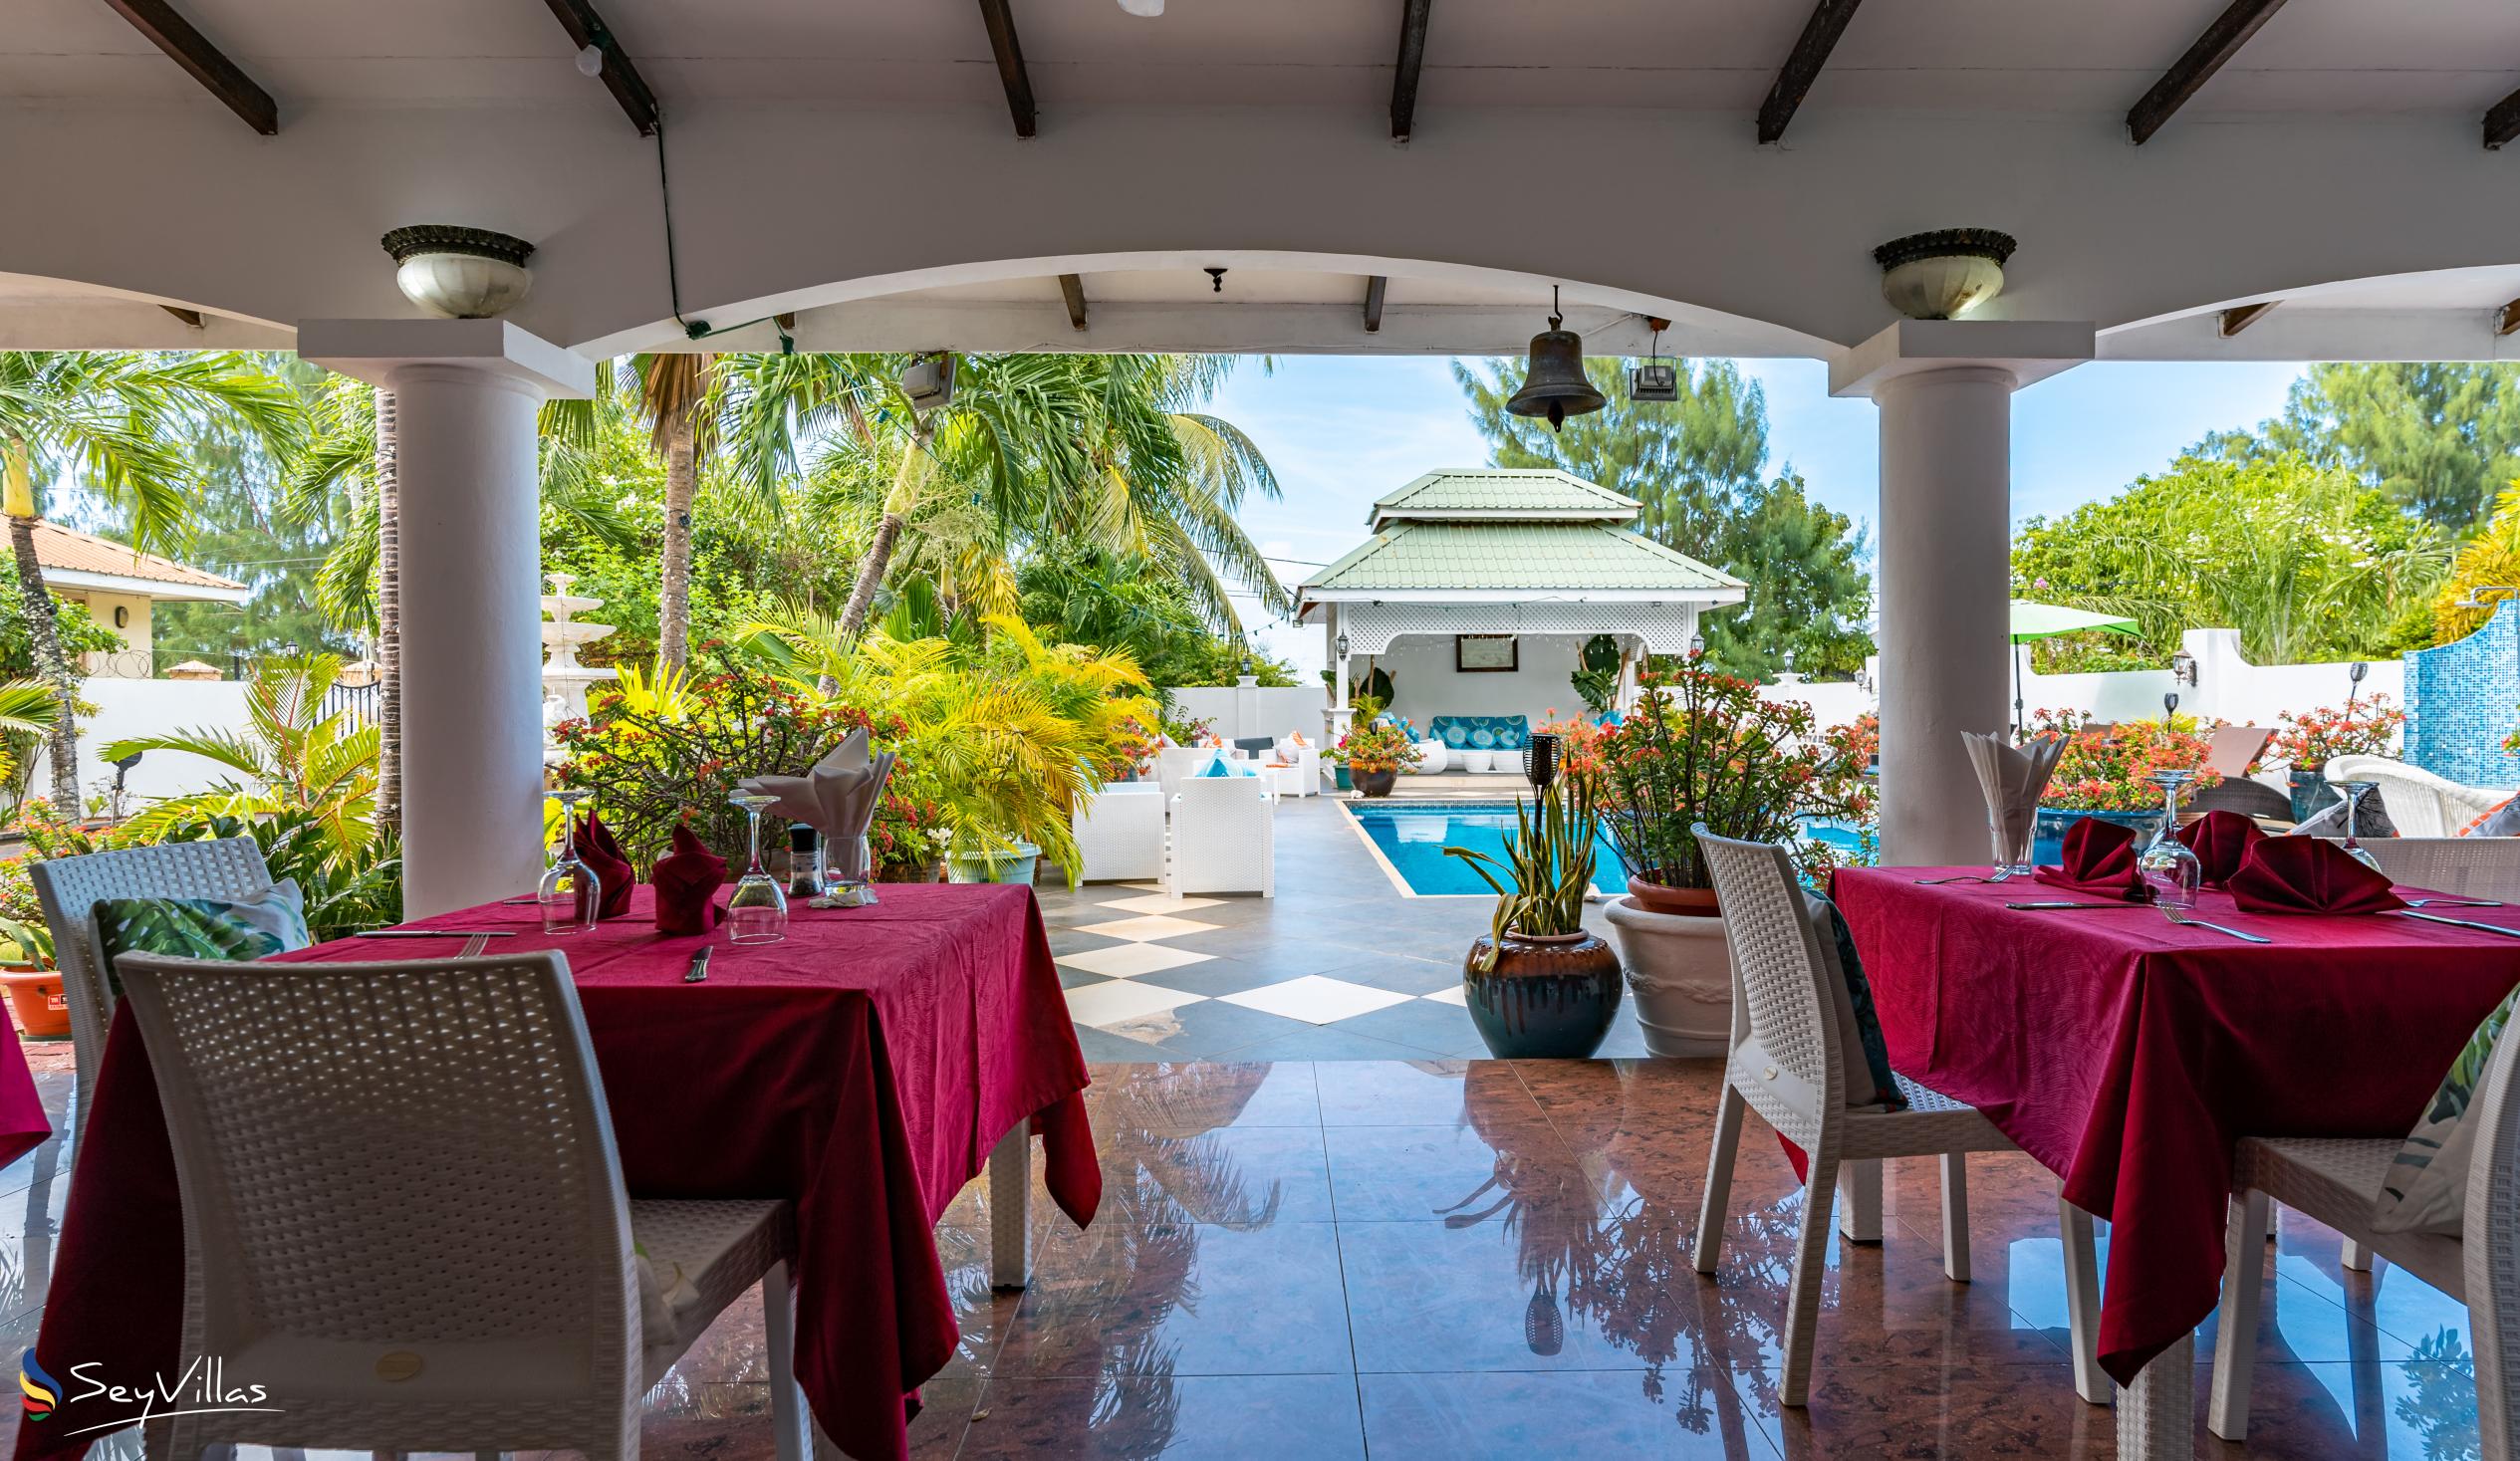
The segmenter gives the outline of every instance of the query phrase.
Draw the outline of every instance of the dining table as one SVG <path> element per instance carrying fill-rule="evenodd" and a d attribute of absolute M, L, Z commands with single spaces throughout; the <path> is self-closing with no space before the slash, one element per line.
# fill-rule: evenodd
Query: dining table
<path fill-rule="evenodd" d="M 1041 1136 L 1046 1189 L 1076 1224 L 1091 1223 L 1102 1178 L 1082 1097 L 1089 1081 L 1031 887 L 1012 884 L 885 884 L 871 907 L 814 909 L 797 899 L 781 941 L 733 945 L 726 929 L 675 937 L 655 930 L 652 888 L 636 888 L 628 914 L 580 931 L 547 935 L 532 898 L 511 899 L 401 924 L 437 937 L 346 938 L 271 957 L 274 963 L 397 960 L 552 949 L 563 953 L 578 992 L 630 1195 L 644 1199 L 783 1198 L 796 1206 L 796 1375 L 822 1434 L 850 1457 L 902 1461 L 918 1386 L 952 1357 L 959 1332 L 932 1229 L 968 1181 L 988 1166 L 993 1204 L 1021 1200 L 1027 1132 Z M 73 1177 L 37 1349 L 53 1374 L 90 1362 L 115 1379 L 177 1373 L 184 1273 L 180 1198 L 147 1053 L 127 1010 L 117 1012 Z M 19 1427 L 17 1461 L 82 1452 L 78 1403 L 67 1400 L 48 1421 Z M 1001 1261 L 1008 1238 L 1023 1244 L 1022 1223 L 996 1234 Z M 701 948 L 711 950 L 704 979 L 688 979 Z"/>
<path fill-rule="evenodd" d="M 2112 1225 L 2099 1325 L 2099 1363 L 2119 1385 L 2122 1446 L 2134 1423 L 2184 1457 L 2192 1414 L 2192 1333 L 2218 1303 L 2234 1146 L 2242 1135 L 2405 1136 L 2475 1027 L 2520 981 L 2520 936 L 2394 913 L 2243 913 L 2227 891 L 2204 889 L 2189 916 L 2263 939 L 2173 921 L 2145 903 L 2066 894 L 2026 878 L 1993 881 L 1983 868 L 1895 866 L 1837 870 L 1830 888 L 1852 934 L 1893 1066 L 1911 1079 L 1979 1108 L 2027 1154 L 2061 1178 L 2063 1201 Z M 2520 932 L 2520 907 L 2460 908 L 2444 914 Z M 2011 906 L 2072 901 L 2072 909 Z"/>

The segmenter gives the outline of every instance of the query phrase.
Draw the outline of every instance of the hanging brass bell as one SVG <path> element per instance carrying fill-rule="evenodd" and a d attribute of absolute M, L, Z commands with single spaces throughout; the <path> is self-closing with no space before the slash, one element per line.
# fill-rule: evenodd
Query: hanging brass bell
<path fill-rule="evenodd" d="M 1507 403 L 1508 412 L 1521 416 L 1546 418 L 1554 430 L 1561 429 L 1565 417 L 1601 410 L 1607 397 L 1591 383 L 1584 366 L 1581 337 L 1560 328 L 1563 318 L 1553 312 L 1549 330 L 1531 338 L 1526 381 Z"/>

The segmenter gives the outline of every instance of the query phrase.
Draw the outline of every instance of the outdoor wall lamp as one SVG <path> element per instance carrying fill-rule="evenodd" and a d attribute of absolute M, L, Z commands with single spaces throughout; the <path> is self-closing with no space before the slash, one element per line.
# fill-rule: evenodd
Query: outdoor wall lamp
<path fill-rule="evenodd" d="M 1702 633 L 1692 633 L 1688 643 L 1688 652 L 1693 657 L 1702 656 L 1705 649 L 1705 640 Z"/>
<path fill-rule="evenodd" d="M 1350 640 L 1346 634 L 1342 633 L 1336 638 L 1334 647 L 1337 656 L 1344 660 L 1350 655 Z"/>
<path fill-rule="evenodd" d="M 2172 652 L 2170 659 L 2170 666 L 2174 681 L 2192 687 L 2198 685 L 2198 666 L 2194 655 L 2182 650 Z"/>
<path fill-rule="evenodd" d="M 1796 662 L 1796 656 L 1795 651 L 1789 648 L 1782 653 L 1782 673 L 1789 674 L 1794 673 Z"/>

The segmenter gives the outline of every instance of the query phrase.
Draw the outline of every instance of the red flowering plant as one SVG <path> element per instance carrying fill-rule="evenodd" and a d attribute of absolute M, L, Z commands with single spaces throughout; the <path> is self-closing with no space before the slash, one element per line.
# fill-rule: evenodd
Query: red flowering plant
<path fill-rule="evenodd" d="M 1562 720 L 1555 707 L 1544 710 L 1544 719 L 1535 734 L 1553 734 L 1560 738 L 1560 774 L 1576 779 L 1591 780 L 1597 777 L 1602 765 L 1600 741 L 1604 727 L 1581 715 Z"/>
<path fill-rule="evenodd" d="M 1409 739 L 1399 723 L 1384 714 L 1384 704 L 1373 696 L 1363 696 L 1353 706 L 1356 723 L 1324 756 L 1333 762 L 1346 765 L 1354 773 L 1372 773 L 1413 767 L 1421 763 L 1424 754 Z"/>
<path fill-rule="evenodd" d="M 875 750 L 884 750 L 905 731 L 894 717 L 879 719 L 856 707 L 817 700 L 798 686 L 761 671 L 729 669 L 692 679 L 664 678 L 652 684 L 629 675 L 625 687 L 592 696 L 590 715 L 554 725 L 552 735 L 567 757 L 557 771 L 561 786 L 594 791 L 596 807 L 642 870 L 666 849 L 672 827 L 686 816 L 703 842 L 740 867 L 745 846 L 746 815 L 728 800 L 740 781 L 759 775 L 799 775 L 857 729 L 869 729 Z M 905 778 L 898 766 L 870 837 L 881 863 L 884 848 L 910 849 L 921 829 L 923 799 L 914 774 Z M 773 850 L 784 836 L 784 822 L 765 818 L 763 848 Z"/>
<path fill-rule="evenodd" d="M 1134 780 L 1145 773 L 1164 743 L 1159 724 L 1150 724 L 1140 716 L 1129 715 L 1115 721 L 1107 754 L 1099 760 L 1096 770 L 1104 783 Z"/>
<path fill-rule="evenodd" d="M 2040 805 L 2060 810 L 2141 812 L 2157 810 L 2162 804 L 2162 790 L 2149 779 L 2159 772 L 2177 770 L 2194 774 L 2186 789 L 2191 794 L 2215 785 L 2222 778 L 2206 764 L 2211 747 L 2211 728 L 2190 717 L 2133 720 L 2098 727 L 2088 714 L 2068 709 L 2041 709 L 2033 712 L 2026 739 L 2065 741 Z"/>
<path fill-rule="evenodd" d="M 1603 729 L 1596 743 L 1601 760 L 1598 791 L 1604 826 L 1631 876 L 1676 888 L 1708 889 L 1712 883 L 1691 826 L 1702 823 L 1716 836 L 1788 845 L 1805 858 L 1826 858 L 1827 849 L 1802 837 L 1805 816 L 1859 817 L 1862 768 L 1819 734 L 1809 705 L 1763 699 L 1756 682 L 1707 670 L 1692 660 L 1674 671 L 1642 674 L 1637 703 L 1620 725 Z"/>
<path fill-rule="evenodd" d="M 2389 704 L 2387 694 L 2376 694 L 2341 708 L 2319 707 L 2298 715 L 2284 714 L 2268 753 L 2284 757 L 2295 770 L 2318 770 L 2332 757 L 2348 755 L 2387 756 L 2392 752 L 2405 717 L 2403 710 Z"/>

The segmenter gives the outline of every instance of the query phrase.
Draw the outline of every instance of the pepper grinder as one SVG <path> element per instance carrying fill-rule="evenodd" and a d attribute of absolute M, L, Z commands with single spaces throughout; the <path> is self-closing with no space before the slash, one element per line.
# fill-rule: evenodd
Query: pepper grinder
<path fill-rule="evenodd" d="M 821 893 L 818 865 L 818 832 L 808 824 L 799 822 L 790 824 L 789 833 L 790 849 L 788 893 L 791 898 L 813 898 Z"/>

